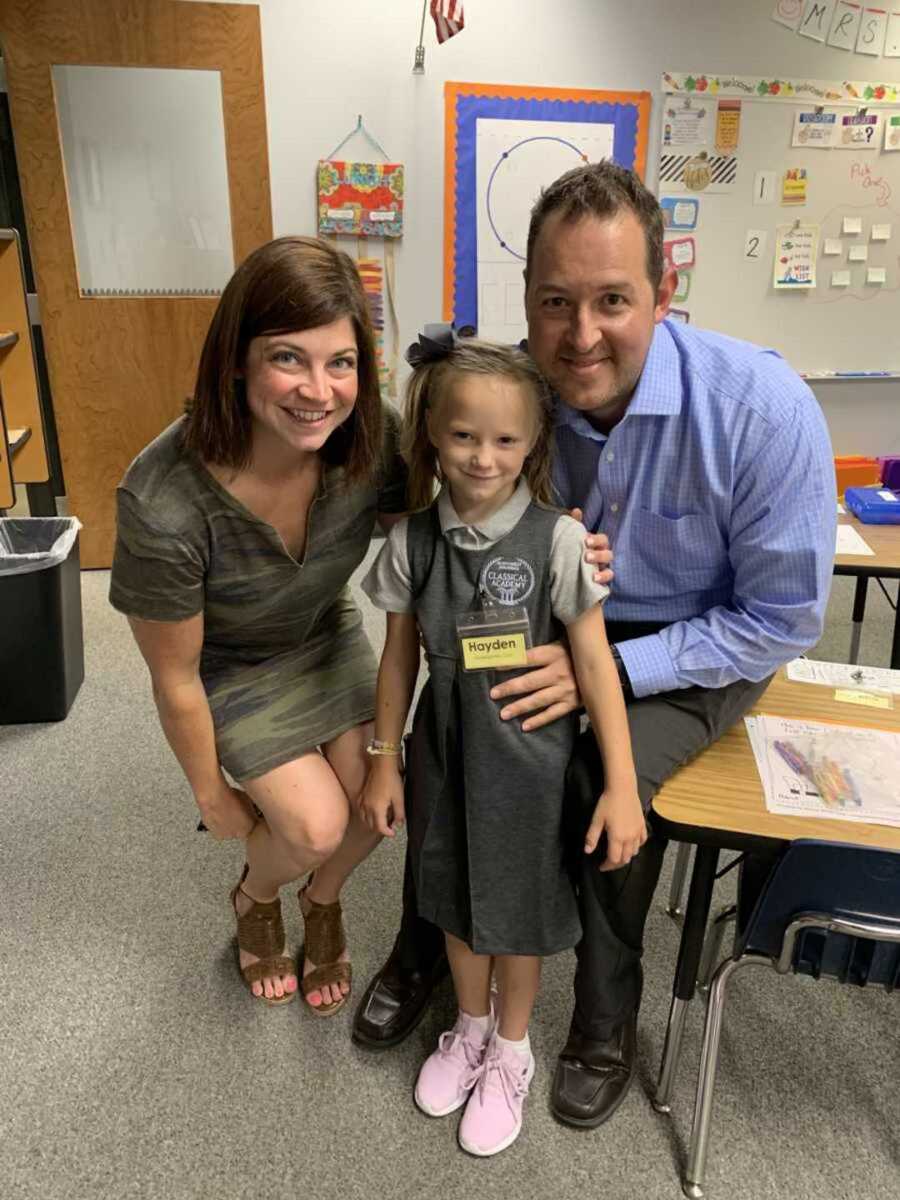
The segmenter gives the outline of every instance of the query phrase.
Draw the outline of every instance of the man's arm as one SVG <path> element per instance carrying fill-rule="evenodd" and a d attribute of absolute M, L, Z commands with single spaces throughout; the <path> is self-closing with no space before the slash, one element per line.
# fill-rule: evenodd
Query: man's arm
<path fill-rule="evenodd" d="M 618 643 L 617 648 L 636 697 L 693 686 L 722 687 L 738 679 L 762 680 L 785 662 L 813 645 L 821 635 L 832 573 L 835 548 L 836 507 L 832 450 L 822 414 L 810 402 L 798 407 L 797 419 L 774 430 L 736 480 L 729 534 L 729 556 L 734 577 L 732 603 L 717 606 L 696 617 L 672 623 L 657 634 Z"/>

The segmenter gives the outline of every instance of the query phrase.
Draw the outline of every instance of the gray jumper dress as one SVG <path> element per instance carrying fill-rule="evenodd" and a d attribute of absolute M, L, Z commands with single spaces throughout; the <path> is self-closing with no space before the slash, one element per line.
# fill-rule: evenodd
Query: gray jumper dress
<path fill-rule="evenodd" d="M 409 518 L 407 548 L 417 617 L 431 674 L 417 707 L 407 753 L 406 797 L 408 832 L 419 915 L 464 941 L 477 954 L 548 955 L 575 945 L 581 932 L 572 884 L 565 865 L 561 827 L 565 772 L 578 727 L 575 715 L 523 734 L 519 720 L 500 721 L 500 703 L 489 698 L 490 688 L 513 673 L 488 670 L 465 672 L 460 661 L 456 615 L 482 608 L 485 586 L 493 603 L 525 606 L 528 612 L 533 646 L 557 639 L 564 629 L 551 613 L 549 574 L 551 536 L 560 513 L 532 501 L 511 532 L 483 551 L 460 551 L 442 535 L 436 505 Z"/>

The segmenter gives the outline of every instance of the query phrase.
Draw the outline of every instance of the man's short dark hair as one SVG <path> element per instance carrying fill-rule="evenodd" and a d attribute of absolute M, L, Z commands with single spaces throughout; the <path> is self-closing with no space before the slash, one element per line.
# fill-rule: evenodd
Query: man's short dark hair
<path fill-rule="evenodd" d="M 623 211 L 633 211 L 645 233 L 647 275 L 655 290 L 659 286 L 665 267 L 663 251 L 663 222 L 661 209 L 656 198 L 645 186 L 635 172 L 623 168 L 611 161 L 605 160 L 572 169 L 561 176 L 542 192 L 532 210 L 527 243 L 526 281 L 530 272 L 535 241 L 547 217 L 554 212 L 560 212 L 564 221 L 574 222 L 590 215 L 605 221 Z"/>

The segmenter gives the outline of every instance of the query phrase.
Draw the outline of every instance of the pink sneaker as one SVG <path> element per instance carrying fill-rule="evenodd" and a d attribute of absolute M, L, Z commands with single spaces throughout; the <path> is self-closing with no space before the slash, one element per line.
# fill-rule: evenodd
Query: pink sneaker
<path fill-rule="evenodd" d="M 414 1096 L 417 1106 L 428 1115 L 438 1117 L 451 1113 L 463 1105 L 476 1082 L 484 1055 L 487 1039 L 470 1017 L 461 1012 L 453 1029 L 440 1034 L 437 1050 L 432 1053 L 422 1066 L 416 1084 Z"/>
<path fill-rule="evenodd" d="M 535 1069 L 535 1061 L 531 1054 L 527 1061 L 516 1051 L 499 1045 L 495 1035 L 488 1044 L 479 1076 L 459 1126 L 459 1142 L 463 1149 L 476 1156 L 489 1156 L 504 1150 L 516 1140 L 521 1129 L 523 1104 Z"/>

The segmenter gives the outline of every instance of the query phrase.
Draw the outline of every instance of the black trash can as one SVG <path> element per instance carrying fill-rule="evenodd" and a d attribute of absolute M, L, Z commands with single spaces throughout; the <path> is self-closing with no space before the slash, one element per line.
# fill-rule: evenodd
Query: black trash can
<path fill-rule="evenodd" d="M 78 536 L 79 522 L 74 518 L 0 518 L 0 724 L 58 721 L 66 718 L 84 677 L 83 637 Z"/>

